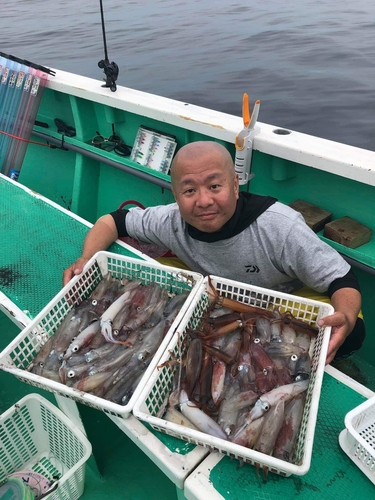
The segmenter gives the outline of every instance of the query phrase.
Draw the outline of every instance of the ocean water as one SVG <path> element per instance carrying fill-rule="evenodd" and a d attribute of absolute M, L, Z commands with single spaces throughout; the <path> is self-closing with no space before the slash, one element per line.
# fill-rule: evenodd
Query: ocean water
<path fill-rule="evenodd" d="M 375 151 L 375 3 L 371 0 L 274 0 L 244 3 L 236 0 L 152 0 L 103 0 L 106 37 L 109 60 L 117 63 L 120 69 L 118 84 L 241 116 L 243 92 L 248 93 L 252 104 L 257 99 L 261 100 L 259 121 Z M 102 80 L 105 75 L 96 63 L 104 57 L 104 52 L 99 0 L 16 0 L 1 0 L 0 19 L 0 51 L 18 56 L 46 66 Z"/>

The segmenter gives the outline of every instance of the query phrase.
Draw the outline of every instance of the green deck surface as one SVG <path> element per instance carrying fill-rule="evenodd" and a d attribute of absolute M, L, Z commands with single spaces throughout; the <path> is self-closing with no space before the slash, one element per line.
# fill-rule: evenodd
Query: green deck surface
<path fill-rule="evenodd" d="M 31 195 L 21 188 L 3 179 L 0 179 L 0 227 L 1 241 L 0 264 L 0 290 L 14 303 L 22 310 L 26 310 L 30 318 L 35 317 L 43 308 L 62 288 L 62 272 L 80 256 L 84 239 L 90 227 L 85 225 L 40 199 Z M 133 257 L 137 256 L 118 244 L 112 244 L 110 251 Z"/>
<path fill-rule="evenodd" d="M 363 402 L 365 398 L 350 388 L 329 375 L 325 373 L 322 388 L 310 470 L 305 476 L 292 476 L 285 478 L 269 472 L 267 482 L 263 483 L 263 476 L 257 477 L 255 467 L 246 464 L 240 469 L 239 462 L 226 457 L 215 466 L 211 472 L 210 479 L 217 491 L 225 498 L 229 500 L 237 500 L 248 498 L 254 500 L 266 500 L 295 499 L 312 500 L 317 499 L 336 500 L 361 500 L 375 498 L 375 487 L 371 482 L 341 449 L 338 440 L 339 433 L 345 428 L 344 422 L 345 414 Z"/>
<path fill-rule="evenodd" d="M 95 458 L 99 474 L 92 465 L 88 463 L 83 500 L 126 499 L 136 500 L 140 499 L 157 500 L 162 499 L 171 500 L 176 498 L 176 487 L 144 453 L 102 412 L 79 404 L 79 410 L 84 422 L 87 435 L 93 447 L 93 454 Z"/>

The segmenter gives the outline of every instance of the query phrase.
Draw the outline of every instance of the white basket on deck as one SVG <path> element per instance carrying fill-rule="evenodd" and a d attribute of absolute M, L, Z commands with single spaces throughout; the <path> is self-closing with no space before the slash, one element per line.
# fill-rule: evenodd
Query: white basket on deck
<path fill-rule="evenodd" d="M 340 433 L 339 440 L 340 446 L 364 474 L 375 484 L 375 396 L 348 412 L 345 418 L 345 429 Z"/>
<path fill-rule="evenodd" d="M 297 459 L 295 463 L 290 463 L 207 434 L 160 418 L 166 408 L 173 381 L 176 364 L 172 363 L 155 370 L 134 406 L 133 413 L 137 418 L 150 424 L 154 429 L 225 454 L 253 465 L 268 466 L 269 470 L 282 476 L 303 475 L 307 473 L 310 467 L 314 435 L 320 395 L 331 328 L 319 328 L 319 333 L 311 347 L 312 368 L 297 446 Z M 333 307 L 328 304 L 237 282 L 211 275 L 211 283 L 220 295 L 242 302 L 264 308 L 277 307 L 281 312 L 290 311 L 295 317 L 313 325 L 321 318 L 334 313 Z M 182 341 L 188 329 L 197 329 L 209 305 L 209 280 L 205 278 L 189 307 L 188 311 L 178 328 L 178 334 L 173 339 L 160 360 L 159 365 L 181 356 Z"/>
<path fill-rule="evenodd" d="M 203 279 L 202 275 L 189 271 L 162 265 L 155 262 L 145 261 L 103 251 L 94 255 L 86 265 L 81 275 L 74 277 L 14 340 L 0 354 L 0 369 L 12 373 L 20 380 L 35 386 L 69 398 L 118 417 L 127 418 L 131 413 L 134 404 L 149 377 L 153 371 L 176 330 L 178 324 L 187 310 L 191 301 Z M 35 374 L 28 371 L 27 369 L 47 339 L 52 336 L 71 309 L 88 297 L 107 273 L 111 273 L 114 278 L 141 279 L 143 284 L 149 284 L 154 281 L 173 294 L 189 292 L 187 299 L 165 336 L 128 403 L 123 406 Z"/>
<path fill-rule="evenodd" d="M 57 480 L 57 488 L 45 497 L 51 500 L 77 500 L 82 494 L 84 489 L 85 475 L 85 463 L 91 455 L 91 444 L 82 433 L 60 410 L 38 394 L 30 394 L 23 398 L 0 416 L 0 483 L 17 471 L 32 471 L 41 475 L 54 484 Z"/>

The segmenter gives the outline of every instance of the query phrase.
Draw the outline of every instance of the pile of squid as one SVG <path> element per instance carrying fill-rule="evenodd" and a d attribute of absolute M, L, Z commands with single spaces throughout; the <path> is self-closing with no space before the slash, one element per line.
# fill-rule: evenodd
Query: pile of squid
<path fill-rule="evenodd" d="M 66 316 L 56 331 L 43 346 L 28 368 L 33 373 L 121 405 L 127 404 L 144 373 L 185 301 L 189 292 L 184 292 L 171 297 L 167 290 L 153 282 L 147 285 L 138 280 L 117 279 L 108 274 L 97 286 L 88 298 L 72 309 Z"/>
<path fill-rule="evenodd" d="M 310 347 L 311 341 L 318 333 L 318 329 L 301 320 L 296 319 L 290 312 L 282 313 L 276 308 L 272 310 L 246 304 L 218 296 L 211 292 L 211 303 L 196 329 L 187 328 L 179 346 L 180 356 L 170 352 L 172 359 L 157 368 L 171 365 L 176 366 L 171 394 L 165 408 L 158 413 L 165 419 L 277 458 L 292 463 L 295 459 L 295 450 L 302 418 L 311 369 Z M 265 465 L 263 470 L 266 479 L 268 470 Z"/>

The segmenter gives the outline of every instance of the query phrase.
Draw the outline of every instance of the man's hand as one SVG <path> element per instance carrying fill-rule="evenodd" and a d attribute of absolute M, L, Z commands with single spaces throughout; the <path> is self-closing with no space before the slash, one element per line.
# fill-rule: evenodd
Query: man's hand
<path fill-rule="evenodd" d="M 63 283 L 64 287 L 75 275 L 81 274 L 84 266 L 95 253 L 99 251 L 105 250 L 118 238 L 117 229 L 113 217 L 108 214 L 98 219 L 98 220 L 88 233 L 85 239 L 83 251 L 81 257 L 77 259 L 75 263 L 68 267 L 63 273 Z"/>
<path fill-rule="evenodd" d="M 90 259 L 86 259 L 82 257 L 66 269 L 63 273 L 63 286 L 65 286 L 73 277 L 82 273 L 83 268 L 88 261 Z"/>
<path fill-rule="evenodd" d="M 318 322 L 319 327 L 330 326 L 332 327 L 330 340 L 327 353 L 326 364 L 328 364 L 333 360 L 338 349 L 344 342 L 353 329 L 354 328 L 361 305 L 361 295 L 356 289 L 350 288 L 343 288 L 338 290 L 332 295 L 331 300 L 332 305 L 335 311 L 332 315 L 321 318 Z"/>
<path fill-rule="evenodd" d="M 335 312 L 335 313 L 329 316 L 322 318 L 317 322 L 320 327 L 332 327 L 330 339 L 327 353 L 326 364 L 329 364 L 334 358 L 339 347 L 343 344 L 347 337 L 351 332 L 351 325 L 347 317 L 343 313 L 339 312 Z"/>

